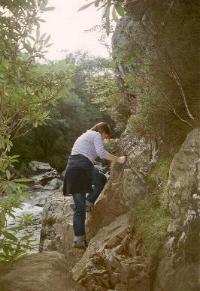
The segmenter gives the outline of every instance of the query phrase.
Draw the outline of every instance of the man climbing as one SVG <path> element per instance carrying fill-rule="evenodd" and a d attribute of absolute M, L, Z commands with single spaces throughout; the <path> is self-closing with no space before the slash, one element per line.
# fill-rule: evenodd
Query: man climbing
<path fill-rule="evenodd" d="M 102 122 L 95 125 L 77 138 L 72 148 L 71 154 L 68 160 L 64 181 L 63 190 L 64 196 L 72 194 L 74 202 L 73 226 L 74 230 L 74 241 L 73 246 L 79 248 L 86 248 L 87 244 L 85 232 L 85 226 L 86 210 L 90 210 L 93 206 L 104 186 L 106 182 L 106 176 L 94 167 L 94 162 L 97 157 L 111 161 L 117 162 L 123 164 L 126 160 L 125 156 L 118 157 L 109 153 L 104 147 L 104 140 L 109 138 L 111 133 L 110 126 L 106 122 Z"/>

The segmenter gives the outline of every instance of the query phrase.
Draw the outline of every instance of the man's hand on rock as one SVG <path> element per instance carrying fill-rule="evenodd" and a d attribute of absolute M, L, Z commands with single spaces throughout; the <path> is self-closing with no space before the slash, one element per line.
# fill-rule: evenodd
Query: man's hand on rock
<path fill-rule="evenodd" d="M 126 160 L 126 156 L 120 156 L 122 157 L 118 157 L 117 162 L 121 164 L 124 164 Z"/>
<path fill-rule="evenodd" d="M 119 143 L 119 139 L 118 138 L 114 139 L 110 138 L 111 139 L 105 139 L 104 142 L 106 144 L 115 144 Z"/>

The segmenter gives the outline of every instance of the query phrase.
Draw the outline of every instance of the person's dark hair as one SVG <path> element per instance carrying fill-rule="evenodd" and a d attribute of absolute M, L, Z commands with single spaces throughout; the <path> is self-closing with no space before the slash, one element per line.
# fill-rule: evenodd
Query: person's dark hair
<path fill-rule="evenodd" d="M 101 122 L 97 124 L 92 127 L 91 130 L 93 130 L 99 132 L 100 134 L 104 133 L 109 135 L 110 137 L 111 133 L 111 129 L 109 125 L 110 124 L 108 124 L 105 122 Z"/>

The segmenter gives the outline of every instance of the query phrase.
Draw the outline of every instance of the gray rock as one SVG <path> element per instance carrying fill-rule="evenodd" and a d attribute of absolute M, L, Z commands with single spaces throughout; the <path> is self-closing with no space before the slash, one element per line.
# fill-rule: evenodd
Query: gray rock
<path fill-rule="evenodd" d="M 42 225 L 40 241 L 40 251 L 47 250 L 49 250 L 48 246 L 50 246 L 50 250 L 55 249 L 53 250 L 58 250 L 66 254 L 72 247 L 73 237 L 73 233 L 72 220 L 73 212 L 70 206 L 73 202 L 72 197 L 64 197 L 61 192 L 55 192 L 48 198 L 43 210 L 42 219 Z M 48 243 L 45 243 L 47 239 Z"/>
<path fill-rule="evenodd" d="M 169 173 L 168 194 L 168 199 L 169 209 L 173 219 L 168 229 L 169 235 L 173 234 L 173 238 L 168 238 L 167 242 L 162 250 L 161 255 L 162 259 L 159 265 L 155 284 L 154 291 L 169 291 L 185 291 L 200 290 L 200 272 L 200 254 L 199 250 L 200 244 L 200 218 L 198 192 L 199 194 L 200 174 L 199 160 L 200 152 L 200 130 L 198 127 L 188 135 L 180 150 L 175 156 L 172 162 Z"/>
<path fill-rule="evenodd" d="M 58 174 L 56 170 L 55 169 L 51 169 L 50 171 L 42 173 L 42 174 L 35 175 L 30 178 L 37 184 L 41 184 L 44 185 L 51 180 L 58 177 Z"/>
<path fill-rule="evenodd" d="M 137 200 L 143 198 L 147 191 L 146 177 L 150 171 L 153 165 L 151 162 L 153 157 L 152 150 L 152 142 L 146 143 L 144 139 L 140 139 L 135 136 L 131 136 L 125 133 L 120 143 L 123 152 L 127 157 L 126 165 L 113 164 L 111 167 L 111 174 L 108 181 L 95 206 L 95 210 L 88 219 L 87 225 L 89 238 L 94 236 L 100 228 L 109 224 L 118 216 L 129 211 Z M 153 159 L 156 159 L 155 154 Z"/>
<path fill-rule="evenodd" d="M 52 167 L 47 163 L 36 161 L 32 161 L 29 163 L 29 167 L 30 167 L 32 171 L 43 172 L 49 171 L 52 170 Z"/>
<path fill-rule="evenodd" d="M 45 185 L 44 188 L 46 190 L 54 190 L 58 189 L 62 186 L 63 182 L 63 181 L 57 178 L 54 178 L 54 179 L 48 182 L 49 183 Z"/>
<path fill-rule="evenodd" d="M 75 286 L 75 285 L 70 276 L 70 268 L 68 268 L 68 264 L 64 256 L 57 252 L 44 252 L 46 253 L 30 255 L 11 263 L 4 265 L 0 265 L 0 287 L 1 291 L 54 291 L 79 291 L 83 290 L 81 286 Z"/>
<path fill-rule="evenodd" d="M 145 144 L 144 140 L 125 135 L 121 143 L 124 152 L 129 158 L 124 166 L 116 164 L 112 166 L 110 178 L 92 212 L 88 214 L 86 227 L 88 238 L 90 238 L 89 247 L 85 253 L 81 250 L 74 250 L 71 246 L 73 238 L 72 211 L 70 207 L 71 197 L 64 198 L 59 191 L 50 196 L 44 208 L 43 214 L 40 251 L 58 250 L 63 252 L 73 268 L 73 277 L 89 290 L 133 290 L 146 291 L 150 290 L 149 266 L 150 266 L 149 258 L 145 257 L 142 243 L 129 232 L 129 209 L 136 200 L 142 198 L 145 194 L 147 185 L 145 179 L 151 169 L 153 162 L 157 158 L 154 150 L 152 154 L 152 144 Z M 191 291 L 199 288 L 199 229 L 199 185 L 200 169 L 199 165 L 200 147 L 200 130 L 195 130 L 188 137 L 180 151 L 174 158 L 170 170 L 169 180 L 168 199 L 172 221 L 168 228 L 168 235 L 160 255 L 161 260 L 158 265 L 158 269 L 155 275 L 154 291 Z"/>

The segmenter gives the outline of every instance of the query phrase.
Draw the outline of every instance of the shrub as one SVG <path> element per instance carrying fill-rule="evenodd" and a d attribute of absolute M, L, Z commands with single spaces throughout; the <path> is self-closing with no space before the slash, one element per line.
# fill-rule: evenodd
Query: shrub
<path fill-rule="evenodd" d="M 138 201 L 134 206 L 132 210 L 132 226 L 137 236 L 141 237 L 145 248 L 146 254 L 152 256 L 156 253 L 160 246 L 166 234 L 166 229 L 169 223 L 170 219 L 169 214 L 167 210 L 167 190 L 168 174 L 169 168 L 171 161 L 171 157 L 162 157 L 152 169 L 147 178 L 148 192 L 143 200 Z"/>
<path fill-rule="evenodd" d="M 154 207 L 152 202 L 150 198 L 139 201 L 132 211 L 132 226 L 137 236 L 142 238 L 142 241 L 144 245 L 145 251 L 147 255 L 152 256 L 156 253 L 160 246 L 166 234 L 166 229 L 169 223 L 169 217 L 165 209 L 161 207 Z"/>

